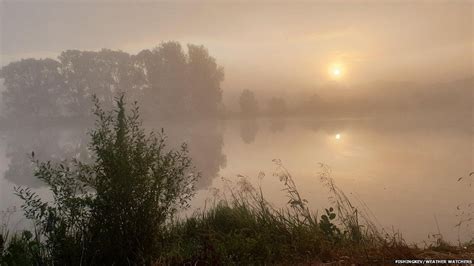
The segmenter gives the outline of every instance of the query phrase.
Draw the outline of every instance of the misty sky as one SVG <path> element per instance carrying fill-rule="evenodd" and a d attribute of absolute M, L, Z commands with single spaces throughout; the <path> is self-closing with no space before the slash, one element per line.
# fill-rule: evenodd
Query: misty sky
<path fill-rule="evenodd" d="M 67 1 L 54 2 L 36 1 L 15 2 L 11 1 L 1 1 L 1 65 L 26 57 L 56 57 L 61 51 L 69 49 L 96 50 L 102 48 L 119 49 L 133 53 L 154 47 L 162 41 L 177 40 L 183 43 L 203 44 L 225 69 L 226 77 L 224 88 L 227 97 L 243 89 L 262 90 L 273 90 L 279 93 L 288 93 L 292 91 L 309 91 L 332 82 L 327 72 L 328 66 L 335 62 L 343 63 L 345 71 L 344 76 L 339 82 L 347 85 L 368 83 L 383 80 L 433 83 L 463 78 L 473 75 L 473 26 L 473 1 L 367 1 L 304 2 L 288 3 L 267 1 L 257 4 L 249 2 L 199 2 L 195 1 L 126 3 Z"/>

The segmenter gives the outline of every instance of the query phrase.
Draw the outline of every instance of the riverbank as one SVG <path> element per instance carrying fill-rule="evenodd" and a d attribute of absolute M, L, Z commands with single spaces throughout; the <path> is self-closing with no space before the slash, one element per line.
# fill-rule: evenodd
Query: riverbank
<path fill-rule="evenodd" d="M 160 232 L 154 265 L 253 265 L 257 264 L 284 265 L 292 264 L 317 265 L 381 265 L 394 264 L 397 260 L 401 263 L 413 263 L 417 261 L 427 263 L 455 261 L 459 265 L 471 264 L 474 257 L 474 237 L 470 242 L 454 244 L 446 242 L 441 235 L 436 235 L 422 246 L 407 243 L 400 234 L 387 232 L 373 223 L 367 214 L 357 208 L 334 182 L 326 168 L 320 173 L 321 182 L 331 193 L 331 205 L 318 214 L 312 211 L 306 200 L 300 195 L 292 176 L 277 160 L 278 170 L 275 174 L 279 179 L 288 198 L 287 208 L 276 208 L 266 199 L 261 187 L 252 185 L 246 177 L 241 176 L 238 181 L 225 180 L 225 191 L 213 195 L 208 201 L 208 207 L 187 217 L 172 219 L 160 226 Z M 2 265 L 30 265 L 47 262 L 48 255 L 45 251 L 40 236 L 26 231 L 10 234 L 4 230 L 0 232 L 0 252 Z M 71 261 L 72 265 L 79 265 L 81 261 Z"/>

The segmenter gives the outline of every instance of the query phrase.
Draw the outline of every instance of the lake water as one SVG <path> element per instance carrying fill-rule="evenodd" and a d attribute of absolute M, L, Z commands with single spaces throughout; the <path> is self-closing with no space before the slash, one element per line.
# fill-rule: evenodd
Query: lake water
<path fill-rule="evenodd" d="M 188 142 L 196 166 L 202 173 L 203 177 L 198 184 L 200 190 L 192 203 L 192 209 L 202 208 L 206 198 L 210 197 L 210 188 L 223 189 L 222 177 L 235 181 L 238 175 L 246 175 L 253 184 L 261 184 L 266 197 L 277 206 L 283 206 L 286 200 L 281 183 L 271 174 L 277 169 L 272 159 L 279 159 L 291 173 L 301 194 L 315 211 L 330 206 L 328 190 L 319 181 L 320 162 L 331 167 L 333 178 L 358 207 L 367 206 L 376 223 L 388 231 L 400 231 L 409 242 L 419 242 L 428 239 L 428 235 L 440 232 L 449 241 L 473 239 L 474 233 L 474 222 L 455 227 L 460 220 L 472 218 L 474 206 L 468 204 L 474 202 L 472 180 L 467 175 L 474 170 L 472 118 L 438 118 L 428 119 L 409 116 L 390 118 L 327 119 L 303 118 L 212 121 L 202 121 L 198 123 L 162 123 L 171 145 L 184 141 Z M 85 131 L 80 127 L 59 127 L 4 129 L 0 134 L 0 209 L 5 218 L 7 209 L 13 213 L 10 218 L 10 227 L 19 228 L 27 223 L 19 210 L 21 203 L 13 193 L 13 186 L 24 185 L 33 187 L 43 195 L 47 189 L 32 177 L 28 155 L 34 150 L 38 159 L 87 158 L 86 148 L 88 141 Z M 262 179 L 256 178 L 261 171 L 267 175 Z M 156 127 L 148 124 L 148 128 Z"/>

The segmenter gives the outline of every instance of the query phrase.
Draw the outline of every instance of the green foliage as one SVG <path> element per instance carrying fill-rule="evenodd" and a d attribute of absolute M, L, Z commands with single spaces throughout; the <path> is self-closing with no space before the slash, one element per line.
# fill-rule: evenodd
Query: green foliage
<path fill-rule="evenodd" d="M 178 221 L 167 225 L 165 237 L 162 241 L 165 245 L 161 257 L 161 262 L 171 264 L 194 263 L 202 260 L 212 264 L 257 264 L 305 261 L 309 261 L 316 258 L 325 259 L 331 256 L 331 250 L 342 243 L 333 241 L 336 235 L 342 237 L 333 221 L 336 217 L 332 208 L 328 209 L 327 216 L 327 222 L 324 217 L 319 223 L 307 206 L 307 201 L 301 197 L 289 172 L 282 166 L 280 161 L 276 160 L 278 167 L 276 175 L 280 179 L 289 198 L 287 208 L 281 209 L 276 209 L 264 198 L 261 188 L 254 188 L 244 176 L 234 185 L 227 180 L 227 192 L 231 197 L 219 201 L 208 210 L 197 214 L 183 221 Z"/>
<path fill-rule="evenodd" d="M 92 132 L 92 149 L 97 156 L 96 164 L 87 168 L 96 194 L 92 211 L 91 228 L 95 249 L 100 263 L 110 263 L 116 261 L 146 261 L 159 251 L 157 241 L 160 230 L 160 225 L 173 216 L 179 208 L 186 207 L 194 192 L 193 184 L 197 177 L 192 173 L 191 160 L 188 156 L 187 147 L 184 143 L 179 151 L 168 150 L 165 144 L 166 139 L 162 132 L 158 137 L 153 134 L 147 136 L 141 128 L 141 123 L 138 119 L 138 108 L 133 109 L 131 115 L 126 117 L 124 106 L 123 97 L 118 100 L 118 109 L 116 114 L 103 112 L 97 103 L 96 114 L 100 119 L 96 130 Z"/>
<path fill-rule="evenodd" d="M 90 150 L 93 154 L 91 162 L 82 162 L 75 159 L 57 163 L 36 161 L 32 152 L 32 157 L 36 166 L 35 176 L 46 183 L 52 192 L 53 200 L 46 202 L 28 188 L 16 188 L 16 194 L 25 201 L 22 206 L 27 217 L 33 220 L 39 233 L 45 240 L 41 241 L 47 252 L 46 256 L 55 264 L 61 265 L 88 264 L 108 265 L 127 262 L 133 264 L 150 264 L 159 250 L 159 237 L 162 225 L 175 214 L 178 209 L 188 206 L 188 202 L 194 193 L 194 183 L 198 176 L 194 174 L 185 143 L 176 151 L 168 148 L 163 130 L 158 136 L 154 133 L 146 134 L 142 128 L 137 105 L 128 115 L 125 108 L 124 95 L 116 99 L 117 109 L 106 113 L 99 104 L 99 99 L 95 97 L 96 128 L 90 132 L 91 139 Z"/>
<path fill-rule="evenodd" d="M 0 234 L 0 254 L 3 254 L 5 247 L 5 238 L 1 232 Z"/>
<path fill-rule="evenodd" d="M 194 263 L 198 261 L 205 261 L 212 264 L 260 264 L 284 261 L 297 261 L 310 256 L 317 256 L 320 252 L 320 244 L 322 240 L 317 232 L 318 228 L 288 223 L 284 218 L 273 213 L 269 213 L 261 209 L 255 209 L 247 204 L 241 205 L 237 203 L 221 202 L 205 213 L 188 219 L 183 222 L 170 225 L 163 241 L 164 247 L 161 257 L 163 263 L 177 264 L 188 263 Z"/>
<path fill-rule="evenodd" d="M 19 235 L 15 234 L 9 241 L 7 247 L 5 240 L 1 234 L 0 237 L 0 264 L 7 266 L 22 266 L 39 265 L 42 263 L 41 258 L 41 247 L 40 243 L 33 238 L 33 234 L 29 231 L 24 231 Z"/>
<path fill-rule="evenodd" d="M 341 233 L 338 227 L 333 223 L 336 218 L 336 213 L 335 215 L 334 210 L 331 206 L 329 209 L 325 209 L 326 214 L 322 215 L 321 214 L 320 224 L 320 228 L 327 238 L 328 238 L 335 241 L 339 239 L 341 237 L 340 235 Z"/>
<path fill-rule="evenodd" d="M 354 216 L 355 209 L 327 173 L 321 177 L 324 184 L 331 185 L 334 202 L 338 208 L 328 207 L 319 220 L 310 212 L 305 199 L 301 196 L 291 175 L 283 166 L 279 160 L 274 160 L 278 167 L 275 176 L 279 178 L 288 197 L 287 208 L 275 209 L 264 197 L 261 188 L 254 188 L 244 176 L 235 184 L 226 179 L 226 197 L 214 203 L 211 208 L 195 214 L 189 218 L 168 224 L 162 240 L 163 246 L 159 261 L 164 264 L 192 264 L 201 263 L 231 265 L 242 264 L 247 265 L 311 263 L 337 260 L 341 257 L 349 255 L 356 261 L 372 264 L 381 264 L 387 257 L 394 258 L 413 256 L 411 252 L 399 239 L 383 239 L 377 231 L 361 230 L 362 226 Z M 375 258 L 369 258 L 369 250 L 376 250 Z M 352 211 L 344 216 L 344 210 Z"/>
<path fill-rule="evenodd" d="M 35 226 L 38 230 L 39 234 L 45 236 L 44 244 L 48 254 L 48 257 L 52 258 L 53 262 L 71 264 L 75 261 L 80 261 L 90 218 L 90 211 L 93 206 L 93 195 L 88 190 L 88 184 L 82 180 L 83 171 L 81 171 L 81 163 L 74 160 L 71 162 L 63 162 L 55 164 L 50 162 L 41 162 L 34 159 L 34 153 L 32 153 L 33 162 L 36 164 L 35 177 L 46 183 L 49 187 L 53 197 L 52 202 L 45 202 L 34 192 L 30 188 L 19 187 L 15 188 L 15 193 L 25 202 L 22 206 L 25 212 L 26 217 L 33 220 Z"/>
<path fill-rule="evenodd" d="M 330 201 L 334 207 L 340 222 L 342 223 L 344 236 L 349 240 L 359 244 L 364 240 L 364 236 L 370 235 L 372 237 L 377 241 L 383 241 L 383 240 L 376 226 L 366 213 L 360 213 L 357 208 L 355 208 L 344 192 L 339 187 L 335 185 L 334 181 L 331 177 L 331 172 L 329 167 L 323 164 L 320 164 L 322 171 L 319 173 L 322 184 L 327 187 L 331 196 Z M 361 217 L 364 225 L 363 226 L 359 220 Z M 365 227 L 365 232 L 362 231 L 363 227 Z"/>

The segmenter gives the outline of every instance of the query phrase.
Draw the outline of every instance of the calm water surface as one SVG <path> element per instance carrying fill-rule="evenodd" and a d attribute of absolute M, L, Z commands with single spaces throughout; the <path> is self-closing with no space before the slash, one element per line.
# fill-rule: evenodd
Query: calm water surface
<path fill-rule="evenodd" d="M 438 232 L 437 226 L 445 238 L 451 241 L 470 239 L 474 236 L 473 222 L 468 226 L 454 227 L 462 219 L 468 219 L 474 208 L 468 204 L 474 202 L 472 181 L 467 175 L 474 169 L 472 120 L 468 119 L 419 119 L 408 116 L 388 119 L 332 119 L 328 120 L 307 118 L 210 121 L 195 123 L 172 123 L 160 124 L 168 135 L 170 144 L 176 144 L 182 141 L 189 143 L 191 154 L 197 167 L 204 174 L 198 185 L 200 189 L 192 204 L 193 209 L 202 208 L 206 198 L 210 197 L 210 188 L 222 189 L 223 183 L 220 176 L 237 182 L 240 175 L 247 176 L 254 185 L 261 184 L 266 197 L 277 206 L 284 206 L 286 199 L 278 178 L 273 176 L 276 167 L 272 160 L 279 159 L 292 174 L 301 193 L 315 211 L 330 206 L 327 189 L 321 184 L 318 175 L 320 162 L 330 166 L 333 178 L 358 207 L 367 206 L 375 222 L 388 231 L 400 231 L 407 240 L 419 242 Z M 86 146 L 88 142 L 86 131 L 80 128 L 59 127 L 7 129 L 0 132 L 0 210 L 13 212 L 9 222 L 11 228 L 20 228 L 28 225 L 19 210 L 21 203 L 13 194 L 13 186 L 24 185 L 33 187 L 42 194 L 46 196 L 46 188 L 32 177 L 28 155 L 33 149 L 37 157 L 44 160 L 56 160 L 73 157 L 87 159 Z M 256 178 L 260 171 L 266 174 L 263 179 Z M 149 129 L 157 126 L 148 125 Z"/>

